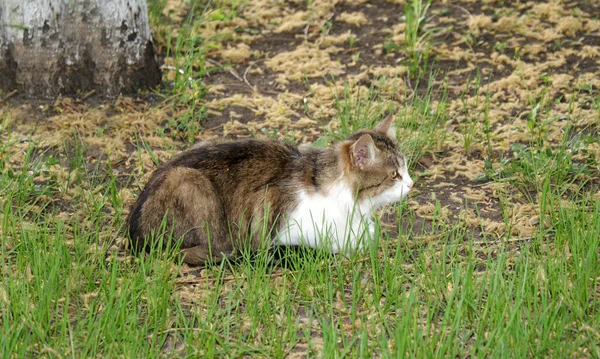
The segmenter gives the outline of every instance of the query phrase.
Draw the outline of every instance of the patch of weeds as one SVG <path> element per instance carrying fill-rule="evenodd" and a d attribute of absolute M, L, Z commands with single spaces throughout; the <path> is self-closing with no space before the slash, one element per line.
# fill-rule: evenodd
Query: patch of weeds
<path fill-rule="evenodd" d="M 437 74 L 433 73 L 429 78 L 426 90 L 422 95 L 414 95 L 406 99 L 406 106 L 400 109 L 398 115 L 399 119 L 398 123 L 399 131 L 398 137 L 403 143 L 403 147 L 408 156 L 410 154 L 410 162 L 417 160 L 426 153 L 437 152 L 441 151 L 447 133 L 443 126 L 446 121 L 447 115 L 447 108 L 448 94 L 445 80 L 438 88 L 432 85 Z M 416 82 L 415 86 L 420 85 Z M 434 107 L 434 98 L 436 104 Z"/>
<path fill-rule="evenodd" d="M 327 20 L 324 24 L 319 27 L 321 33 L 325 35 L 328 35 L 331 30 L 333 26 L 333 24 L 331 21 Z"/>
<path fill-rule="evenodd" d="M 260 132 L 266 136 L 275 140 L 282 140 L 289 143 L 296 143 L 296 138 L 291 130 L 290 132 L 288 124 L 285 124 L 282 129 L 274 128 L 270 129 L 266 127 L 260 129 Z M 252 137 L 256 137 L 258 132 L 254 129 L 249 129 L 250 133 L 251 133 Z M 283 138 L 281 137 L 283 133 Z"/>
<path fill-rule="evenodd" d="M 431 0 L 413 0 L 407 2 L 404 7 L 405 13 L 404 17 L 406 22 L 404 46 L 408 59 L 408 65 L 411 76 L 416 77 L 418 74 L 426 71 L 428 56 L 429 58 L 429 43 L 430 31 L 424 31 L 423 26 L 425 25 L 427 12 L 431 4 Z"/>
<path fill-rule="evenodd" d="M 2 121 L 0 124 L 0 138 L 3 140 L 0 144 L 0 173 L 3 172 L 7 165 L 8 157 L 7 159 L 8 153 L 8 149 L 11 144 L 12 140 L 10 135 L 11 133 L 11 129 L 9 125 L 9 118 L 7 112 L 2 115 Z"/>
<path fill-rule="evenodd" d="M 158 159 L 150 146 L 136 133 L 135 136 L 136 145 L 138 162 L 140 173 L 144 174 L 147 170 L 143 164 L 144 163 L 143 158 L 143 152 L 145 151 L 149 156 L 155 166 L 157 167 L 160 165 L 160 161 Z"/>
<path fill-rule="evenodd" d="M 462 105 L 462 112 L 464 118 L 459 125 L 462 131 L 463 147 L 468 154 L 471 150 L 471 148 L 474 144 L 481 145 L 485 135 L 485 148 L 488 155 L 491 153 L 491 132 L 489 115 L 490 97 L 491 95 L 486 86 L 484 102 L 481 104 L 481 73 L 478 71 L 474 79 L 470 77 L 467 79 L 465 91 L 461 93 L 460 98 Z M 483 149 L 483 146 L 476 146 L 480 149 Z M 475 101 L 468 101 L 473 98 Z"/>
<path fill-rule="evenodd" d="M 514 50 L 513 60 L 518 61 L 520 58 L 520 51 L 519 53 L 520 48 L 519 47 L 515 47 Z"/>
<path fill-rule="evenodd" d="M 148 14 L 150 19 L 156 22 L 159 22 L 163 20 L 162 17 L 162 13 L 167 3 L 167 0 L 148 0 L 147 2 L 148 10 Z"/>
<path fill-rule="evenodd" d="M 511 143 L 512 158 L 502 158 L 494 165 L 491 159 L 485 159 L 485 173 L 473 180 L 477 182 L 491 180 L 500 182 L 507 181 L 527 192 L 531 190 L 542 192 L 544 183 L 548 182 L 563 191 L 567 190 L 571 184 L 583 185 L 586 181 L 587 176 L 591 174 L 590 170 L 585 162 L 575 162 L 573 156 L 578 150 L 582 144 L 578 141 L 567 141 L 568 135 L 567 133 L 562 145 L 556 148 L 550 148 L 540 149 L 520 143 Z"/>
<path fill-rule="evenodd" d="M 169 46 L 167 49 L 167 57 L 172 56 L 175 64 L 174 71 L 174 76 L 172 84 L 172 91 L 178 101 L 188 104 L 193 102 L 202 98 L 206 92 L 206 88 L 200 79 L 212 69 L 207 64 L 205 58 L 210 48 L 218 45 L 198 35 L 194 34 L 193 26 L 185 26 L 177 38 L 173 47 Z"/>
<path fill-rule="evenodd" d="M 566 44 L 570 43 L 571 41 L 567 39 L 557 39 L 553 41 L 549 48 L 551 52 L 556 52 L 561 50 L 564 46 Z"/>
<path fill-rule="evenodd" d="M 371 127 L 379 119 L 383 118 L 384 105 L 381 100 L 381 95 L 377 87 L 372 83 L 367 92 L 368 93 L 361 93 L 360 86 L 357 91 L 345 82 L 343 94 L 334 93 L 336 110 L 340 119 L 340 128 L 335 134 L 335 138 L 342 139 L 359 130 Z"/>
<path fill-rule="evenodd" d="M 356 40 L 357 40 L 355 36 L 350 36 L 348 40 L 348 44 L 349 48 L 353 48 L 355 46 L 356 42 Z"/>
<path fill-rule="evenodd" d="M 546 183 L 558 189 L 560 193 L 573 193 L 574 189 L 579 193 L 597 170 L 597 164 L 594 155 L 587 150 L 588 146 L 596 142 L 597 138 L 580 130 L 576 131 L 569 126 L 564 130 L 562 141 L 557 145 L 552 142 L 549 134 L 554 131 L 556 121 L 571 121 L 576 107 L 575 103 L 581 89 L 576 90 L 570 97 L 567 113 L 563 115 L 550 117 L 552 106 L 556 101 L 564 102 L 559 98 L 553 101 L 548 94 L 548 88 L 552 85 L 548 77 L 542 77 L 545 86 L 539 94 L 530 97 L 530 111 L 527 118 L 526 127 L 530 135 L 530 143 L 514 143 L 510 146 L 513 156 L 506 158 L 500 158 L 495 164 L 491 158 L 487 158 L 485 164 L 485 173 L 475 179 L 475 181 L 508 181 L 521 189 L 524 194 L 533 191 L 543 194 Z"/>
<path fill-rule="evenodd" d="M 200 99 L 206 90 L 198 80 L 215 68 L 207 65 L 205 58 L 209 51 L 220 48 L 220 42 L 227 38 L 227 34 L 216 35 L 211 37 L 203 37 L 201 28 L 211 21 L 229 20 L 237 16 L 238 0 L 225 3 L 202 2 L 198 0 L 191 0 L 190 9 L 186 20 L 181 23 L 178 28 L 171 29 L 166 46 L 166 58 L 172 60 L 167 69 L 173 71 L 171 89 L 175 95 L 179 95 L 184 102 Z"/>
<path fill-rule="evenodd" d="M 58 161 L 53 157 L 42 154 L 35 143 L 30 142 L 24 154 L 22 164 L 18 167 L 13 167 L 3 160 L 4 154 L 8 152 L 0 148 L 0 215 L 7 210 L 22 219 L 35 217 L 39 217 L 45 209 L 52 201 L 54 194 L 60 189 L 55 174 L 50 172 L 49 168 L 55 165 Z M 8 141 L 9 146 L 12 141 Z"/>
<path fill-rule="evenodd" d="M 460 35 L 464 40 L 467 45 L 472 49 L 473 47 L 477 47 L 483 44 L 485 40 L 481 39 L 480 40 L 480 35 L 470 30 L 468 30 L 464 35 Z"/>
<path fill-rule="evenodd" d="M 227 35 L 220 35 L 206 38 L 201 35 L 200 28 L 210 21 L 229 20 L 237 15 L 237 8 L 240 2 L 234 1 L 223 4 L 202 3 L 198 1 L 193 1 L 190 6 L 190 10 L 186 21 L 177 30 L 169 33 L 166 43 L 166 61 L 167 76 L 170 80 L 168 86 L 170 90 L 169 98 L 175 106 L 185 106 L 187 110 L 184 115 L 179 118 L 171 118 L 160 135 L 168 134 L 177 138 L 183 138 L 189 143 L 193 142 L 195 135 L 201 130 L 201 122 L 206 116 L 206 110 L 203 105 L 203 99 L 208 89 L 201 79 L 207 74 L 219 68 L 213 65 L 206 60 L 207 53 L 220 47 L 220 42 Z"/>
<path fill-rule="evenodd" d="M 72 131 L 72 141 L 65 143 L 64 148 L 64 152 L 68 154 L 69 162 L 69 166 L 68 166 L 71 171 L 75 171 L 79 169 L 85 168 L 85 144 L 79 137 L 78 132 Z"/>
<path fill-rule="evenodd" d="M 147 0 L 149 24 L 153 32 L 153 40 L 158 52 L 160 53 L 163 51 L 165 43 L 167 42 L 168 35 L 171 29 L 170 26 L 172 25 L 167 23 L 167 18 L 163 14 L 164 9 L 167 4 L 167 0 Z"/>
<path fill-rule="evenodd" d="M 168 135 L 173 138 L 180 138 L 188 144 L 192 144 L 195 140 L 195 136 L 199 133 L 202 128 L 202 121 L 207 118 L 206 108 L 203 106 L 197 107 L 191 106 L 180 116 L 175 118 L 171 117 L 164 128 L 159 129 L 159 135 Z"/>
<path fill-rule="evenodd" d="M 386 54 L 392 53 L 400 50 L 403 48 L 402 46 L 397 44 L 390 38 L 389 38 L 384 41 L 384 50 Z"/>
<path fill-rule="evenodd" d="M 208 14 L 208 19 L 212 21 L 222 21 L 227 22 L 232 20 L 238 16 L 238 10 L 239 6 L 242 1 L 238 0 L 232 1 L 215 1 L 215 9 Z"/>
<path fill-rule="evenodd" d="M 538 148 L 542 148 L 550 142 L 548 138 L 551 124 L 560 118 L 554 117 L 547 117 L 551 109 L 552 102 L 548 95 L 548 91 L 549 79 L 545 79 L 546 85 L 538 97 L 531 97 L 530 102 L 531 110 L 527 119 L 527 130 L 531 133 L 532 143 L 535 143 Z"/>
<path fill-rule="evenodd" d="M 503 41 L 501 42 L 496 42 L 494 45 L 494 50 L 500 53 L 504 53 L 505 50 L 508 44 L 506 44 L 508 43 Z"/>
<path fill-rule="evenodd" d="M 591 108 L 597 110 L 599 118 L 600 116 L 600 95 L 597 96 L 593 98 Z"/>

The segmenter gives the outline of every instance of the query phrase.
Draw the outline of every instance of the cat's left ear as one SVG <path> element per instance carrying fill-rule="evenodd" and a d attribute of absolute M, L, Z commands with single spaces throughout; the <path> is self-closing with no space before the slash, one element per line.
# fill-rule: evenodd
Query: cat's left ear
<path fill-rule="evenodd" d="M 395 126 L 396 116 L 390 114 L 382 121 L 373 128 L 374 131 L 379 132 L 386 135 L 386 136 L 395 141 L 396 139 L 396 130 Z"/>
<path fill-rule="evenodd" d="M 350 148 L 352 159 L 352 164 L 357 167 L 361 170 L 363 170 L 375 162 L 375 154 L 376 148 L 373 139 L 369 134 L 366 134 L 361 136 L 358 140 L 351 145 Z"/>

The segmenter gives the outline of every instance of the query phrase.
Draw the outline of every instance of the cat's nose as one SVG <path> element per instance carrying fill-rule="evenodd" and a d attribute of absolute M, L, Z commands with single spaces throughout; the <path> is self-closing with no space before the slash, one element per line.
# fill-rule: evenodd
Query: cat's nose
<path fill-rule="evenodd" d="M 412 182 L 407 185 L 409 189 L 412 189 L 414 185 L 414 182 Z"/>

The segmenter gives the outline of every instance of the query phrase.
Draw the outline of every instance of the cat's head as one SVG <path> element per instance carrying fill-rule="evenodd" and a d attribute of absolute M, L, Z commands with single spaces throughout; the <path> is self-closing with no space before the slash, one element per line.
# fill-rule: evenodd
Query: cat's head
<path fill-rule="evenodd" d="M 414 184 L 408 172 L 406 157 L 397 145 L 396 132 L 394 125 L 395 116 L 390 115 L 371 130 L 359 131 L 348 138 L 340 145 L 345 161 L 345 175 L 347 182 L 358 195 L 358 202 L 372 208 L 376 208 L 397 202 L 408 195 Z"/>

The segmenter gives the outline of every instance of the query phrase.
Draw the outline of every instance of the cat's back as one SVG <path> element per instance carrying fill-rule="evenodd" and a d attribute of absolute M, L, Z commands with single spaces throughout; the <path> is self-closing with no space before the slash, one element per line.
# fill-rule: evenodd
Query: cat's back
<path fill-rule="evenodd" d="M 236 141 L 200 144 L 191 149 L 184 151 L 165 164 L 161 170 L 165 171 L 177 167 L 185 167 L 198 170 L 211 178 L 223 176 L 228 177 L 239 175 L 250 175 L 259 176 L 277 172 L 283 169 L 300 156 L 300 152 L 295 145 L 268 139 L 248 139 Z"/>
<path fill-rule="evenodd" d="M 301 157 L 301 153 L 295 145 L 268 139 L 247 139 L 229 142 L 202 143 L 180 153 L 157 169 L 152 175 L 140 197 L 140 204 L 144 203 L 145 198 L 163 186 L 168 178 L 177 177 L 176 173 L 183 169 L 192 169 L 204 176 L 220 191 L 225 195 L 233 195 L 240 191 L 257 190 L 267 185 L 274 185 L 286 179 L 290 174 L 294 161 Z"/>

